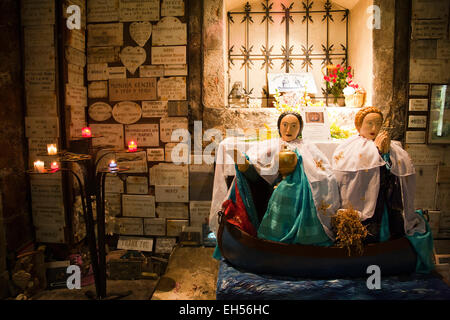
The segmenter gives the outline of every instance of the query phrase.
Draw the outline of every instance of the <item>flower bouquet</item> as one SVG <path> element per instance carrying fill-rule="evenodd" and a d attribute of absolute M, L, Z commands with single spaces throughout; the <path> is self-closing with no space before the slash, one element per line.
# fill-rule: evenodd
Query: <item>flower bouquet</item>
<path fill-rule="evenodd" d="M 334 98 L 334 103 L 338 103 L 338 98 L 342 98 L 344 88 L 349 87 L 356 89 L 358 89 L 358 85 L 353 83 L 352 82 L 353 75 L 352 75 L 350 66 L 346 67 L 342 66 L 339 64 L 335 66 L 331 65 L 327 66 L 328 74 L 324 74 L 324 79 L 326 83 L 326 87 L 327 93 L 332 94 Z"/>

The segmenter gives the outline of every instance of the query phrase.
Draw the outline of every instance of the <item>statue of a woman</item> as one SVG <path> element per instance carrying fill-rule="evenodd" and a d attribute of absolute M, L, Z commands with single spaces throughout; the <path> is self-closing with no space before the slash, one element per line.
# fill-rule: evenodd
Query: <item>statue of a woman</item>
<path fill-rule="evenodd" d="M 427 233 L 428 228 L 427 224 L 421 215 L 414 210 L 415 182 L 415 169 L 409 156 L 398 141 L 391 141 L 386 131 L 380 132 L 383 122 L 383 114 L 377 107 L 364 107 L 355 115 L 355 126 L 359 133 L 342 142 L 336 149 L 332 158 L 332 167 L 338 183 L 343 208 L 352 208 L 359 211 L 362 223 L 367 227 L 369 234 L 365 242 L 381 242 L 405 236 L 409 238 L 416 248 L 416 244 L 423 248 L 415 251 L 425 256 L 422 260 L 424 269 L 430 268 L 430 245 L 432 249 L 432 237 Z"/>
<path fill-rule="evenodd" d="M 245 160 L 240 162 L 235 151 L 236 177 L 232 186 L 243 200 L 244 208 L 254 229 L 254 235 L 260 238 L 287 243 L 293 243 L 317 245 L 332 245 L 334 238 L 331 228 L 331 216 L 340 206 L 337 184 L 328 161 L 324 154 L 314 145 L 306 142 L 301 139 L 303 124 L 300 114 L 293 112 L 285 112 L 278 118 L 278 128 L 281 138 L 263 141 L 256 144 L 246 152 Z M 280 175 L 279 170 L 285 155 L 281 156 L 279 151 L 297 159 L 293 167 L 284 174 L 285 178 Z M 234 204 L 239 207 L 240 201 L 233 192 Z M 237 220 L 242 221 L 241 217 Z"/>

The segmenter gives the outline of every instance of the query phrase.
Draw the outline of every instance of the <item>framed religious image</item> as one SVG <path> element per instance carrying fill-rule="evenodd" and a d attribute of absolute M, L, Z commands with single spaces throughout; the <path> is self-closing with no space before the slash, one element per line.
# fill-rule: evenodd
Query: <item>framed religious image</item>
<path fill-rule="evenodd" d="M 428 144 L 450 144 L 450 84 L 443 84 L 441 85 L 431 85 L 430 108 L 429 114 L 428 135 Z"/>
<path fill-rule="evenodd" d="M 305 112 L 306 119 L 306 123 L 319 123 L 323 124 L 324 122 L 324 117 L 323 112 Z"/>

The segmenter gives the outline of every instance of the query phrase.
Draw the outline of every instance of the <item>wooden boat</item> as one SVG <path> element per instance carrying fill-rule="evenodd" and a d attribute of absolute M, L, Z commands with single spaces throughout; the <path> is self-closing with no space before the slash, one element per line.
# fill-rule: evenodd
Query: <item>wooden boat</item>
<path fill-rule="evenodd" d="M 374 272 L 367 273 L 367 268 L 371 265 L 380 266 L 381 276 L 385 276 L 411 273 L 415 271 L 417 256 L 408 239 L 404 237 L 399 239 L 378 243 L 365 245 L 362 255 L 348 255 L 347 249 L 336 247 L 325 247 L 295 244 L 288 244 L 257 238 L 243 231 L 223 218 L 219 218 L 220 222 L 217 238 L 219 248 L 222 255 L 230 264 L 241 270 L 261 274 L 267 274 L 279 276 L 328 279 L 333 278 L 349 278 L 367 277 Z"/>

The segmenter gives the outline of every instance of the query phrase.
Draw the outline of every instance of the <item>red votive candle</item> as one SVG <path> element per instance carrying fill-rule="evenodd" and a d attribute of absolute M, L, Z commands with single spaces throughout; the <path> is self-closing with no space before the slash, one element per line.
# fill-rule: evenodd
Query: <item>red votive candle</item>
<path fill-rule="evenodd" d="M 87 138 L 92 136 L 91 129 L 89 127 L 86 127 L 82 128 L 82 137 L 86 137 Z"/>
<path fill-rule="evenodd" d="M 128 146 L 128 150 L 129 152 L 133 152 L 137 151 L 137 145 L 135 141 L 131 140 L 130 142 L 129 140 Z"/>

